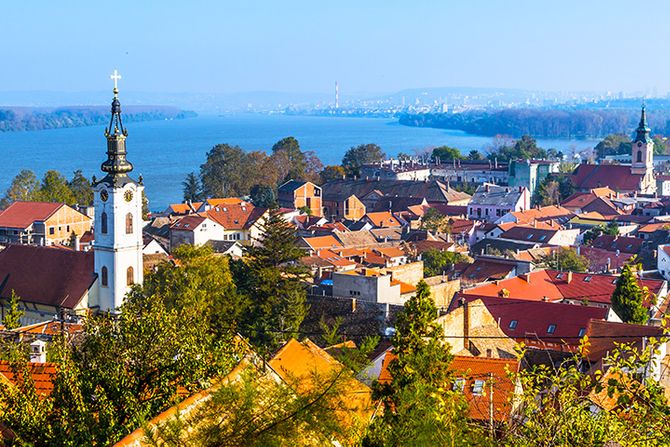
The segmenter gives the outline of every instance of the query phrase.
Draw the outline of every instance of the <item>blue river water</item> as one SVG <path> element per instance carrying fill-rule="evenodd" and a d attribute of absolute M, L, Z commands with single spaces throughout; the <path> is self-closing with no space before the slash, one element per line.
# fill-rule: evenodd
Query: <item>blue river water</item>
<path fill-rule="evenodd" d="M 135 166 L 134 173 L 143 175 L 151 210 L 164 210 L 167 204 L 182 201 L 182 181 L 187 173 L 197 171 L 205 159 L 206 152 L 217 143 L 234 144 L 248 150 L 269 150 L 276 141 L 289 135 L 298 138 L 303 150 L 314 150 L 325 164 L 338 164 L 346 150 L 355 145 L 366 143 L 377 143 L 390 157 L 402 151 L 407 153 L 445 144 L 459 148 L 464 154 L 473 149 L 484 150 L 491 142 L 492 138 L 470 135 L 460 131 L 402 126 L 392 119 L 374 118 L 350 118 L 244 114 L 229 116 L 203 116 L 182 120 L 156 121 L 127 124 L 129 134 L 127 142 L 128 158 Z M 106 143 L 102 126 L 37 131 L 0 133 L 0 151 L 3 161 L 0 173 L 0 194 L 8 187 L 13 177 L 22 169 L 31 169 L 40 177 L 46 170 L 55 169 L 70 177 L 74 170 L 82 169 L 87 176 L 100 175 L 99 164 L 105 159 Z M 557 149 L 568 153 L 594 147 L 596 140 L 537 140 L 540 147 Z"/>

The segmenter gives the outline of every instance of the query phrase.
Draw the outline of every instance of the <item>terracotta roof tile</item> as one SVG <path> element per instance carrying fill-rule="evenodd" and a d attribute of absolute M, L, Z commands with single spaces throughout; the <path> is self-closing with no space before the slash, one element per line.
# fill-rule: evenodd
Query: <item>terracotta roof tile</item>
<path fill-rule="evenodd" d="M 267 212 L 266 208 L 257 207 L 247 202 L 240 201 L 237 203 L 223 203 L 215 206 L 205 212 L 206 216 L 221 225 L 227 230 L 241 230 L 250 228 L 253 224 Z"/>
<path fill-rule="evenodd" d="M 386 211 L 384 212 L 379 212 L 367 213 L 365 217 L 370 220 L 373 225 L 380 228 L 397 227 L 401 226 L 400 222 L 390 212 Z"/>
<path fill-rule="evenodd" d="M 0 227 L 15 228 L 26 228 L 36 221 L 44 221 L 66 204 L 62 203 L 40 202 L 23 202 L 19 201 L 13 203 L 0 213 Z"/>
<path fill-rule="evenodd" d="M 310 248 L 314 250 L 325 249 L 333 249 L 342 248 L 342 244 L 332 235 L 325 235 L 327 236 L 305 237 L 301 238 Z"/>
<path fill-rule="evenodd" d="M 638 191 L 642 175 L 631 174 L 631 170 L 630 166 L 622 165 L 602 165 L 580 164 L 575 170 L 571 176 L 573 182 L 577 189 L 591 189 L 606 186 L 616 191 Z"/>
<path fill-rule="evenodd" d="M 53 380 L 58 371 L 55 363 L 38 363 L 28 362 L 26 366 L 34 384 L 37 394 L 41 396 L 48 396 L 52 391 L 54 387 Z M 16 375 L 11 365 L 8 361 L 0 360 L 0 376 L 2 376 L 10 383 L 15 386 L 23 383 L 23 376 L 20 369 Z"/>

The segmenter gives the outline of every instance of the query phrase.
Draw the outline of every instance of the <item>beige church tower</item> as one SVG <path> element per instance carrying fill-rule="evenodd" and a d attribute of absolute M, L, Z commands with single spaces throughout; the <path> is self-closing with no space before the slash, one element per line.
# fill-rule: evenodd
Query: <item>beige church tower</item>
<path fill-rule="evenodd" d="M 126 158 L 126 138 L 128 134 L 122 123 L 120 102 L 118 98 L 117 80 L 121 78 L 116 71 L 111 77 L 114 81 L 114 97 L 112 102 L 110 123 L 105 132 L 107 143 L 107 159 L 101 164 L 101 170 L 107 175 L 99 181 L 94 181 L 95 236 L 94 241 L 94 269 L 97 276 L 96 296 L 90 305 L 102 311 L 114 311 L 120 307 L 127 293 L 133 284 L 141 284 L 143 280 L 142 231 L 142 194 L 144 187 L 141 181 L 136 181 L 128 175 L 133 170 L 133 166 Z"/>
<path fill-rule="evenodd" d="M 653 194 L 656 190 L 656 185 L 654 177 L 653 152 L 654 144 L 650 134 L 650 129 L 647 125 L 645 107 L 643 104 L 641 114 L 641 118 L 637 129 L 635 138 L 632 143 L 632 153 L 631 174 L 642 176 L 640 183 L 640 192 L 644 194 Z"/>

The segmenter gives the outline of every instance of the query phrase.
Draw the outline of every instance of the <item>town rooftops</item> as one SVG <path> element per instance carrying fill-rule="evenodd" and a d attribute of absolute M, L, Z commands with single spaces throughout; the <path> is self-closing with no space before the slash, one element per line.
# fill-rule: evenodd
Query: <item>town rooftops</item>
<path fill-rule="evenodd" d="M 187 215 L 178 219 L 170 224 L 170 229 L 178 231 L 193 231 L 197 228 L 204 222 L 207 220 L 207 217 L 199 214 L 195 214 L 191 215 Z"/>
<path fill-rule="evenodd" d="M 206 211 L 206 216 L 219 224 L 226 230 L 242 230 L 250 228 L 256 222 L 267 212 L 267 208 L 256 207 L 250 203 L 242 201 L 241 202 L 232 204 L 223 204 L 215 206 Z"/>
<path fill-rule="evenodd" d="M 585 193 L 579 193 L 579 192 L 570 196 L 560 204 L 561 206 L 572 211 L 579 211 L 584 212 L 595 211 L 604 214 L 618 214 L 619 212 L 616 206 L 608 198 L 599 196 L 593 192 Z"/>
<path fill-rule="evenodd" d="M 435 202 L 446 203 L 467 200 L 471 197 L 468 194 L 454 190 L 444 183 L 436 180 L 426 181 L 396 180 L 372 180 L 336 179 L 328 182 L 322 186 L 323 192 L 323 199 L 329 201 L 341 201 L 353 195 L 361 198 L 373 191 L 378 190 L 383 196 L 412 198 L 424 198 L 429 202 Z"/>
<path fill-rule="evenodd" d="M 401 225 L 399 221 L 393 216 L 391 212 L 387 211 L 380 212 L 376 212 L 368 213 L 364 216 L 368 220 L 376 227 L 380 228 L 395 227 L 400 227 Z"/>
<path fill-rule="evenodd" d="M 13 203 L 0 213 L 0 227 L 9 228 L 25 229 L 36 221 L 44 221 L 47 219 L 62 207 L 67 206 L 63 203 L 41 202 L 29 202 L 19 201 Z"/>
<path fill-rule="evenodd" d="M 567 222 L 573 216 L 573 212 L 561 206 L 556 205 L 554 206 L 545 206 L 511 213 L 516 222 L 522 224 L 531 224 L 536 221 L 555 220 L 561 223 Z"/>
<path fill-rule="evenodd" d="M 639 254 L 643 244 L 644 240 L 640 238 L 608 235 L 603 234 L 603 235 L 597 237 L 593 242 L 592 247 L 603 249 L 613 252 L 620 252 L 634 254 Z"/>
<path fill-rule="evenodd" d="M 465 297 L 472 295 L 479 297 L 498 297 L 505 294 L 510 298 L 537 301 L 547 300 L 552 301 L 570 300 L 579 301 L 586 301 L 610 305 L 611 301 L 611 296 L 616 286 L 618 276 L 605 274 L 562 272 L 554 270 L 538 270 L 519 276 L 464 290 L 460 294 Z M 647 287 L 653 293 L 657 295 L 662 289 L 665 282 L 661 280 L 645 279 L 639 279 L 638 282 L 641 287 Z"/>
<path fill-rule="evenodd" d="M 499 238 L 518 241 L 531 242 L 543 244 L 548 243 L 559 231 L 558 225 L 554 230 L 540 228 L 536 228 L 531 226 L 523 226 L 519 225 L 513 227 L 499 235 Z"/>
<path fill-rule="evenodd" d="M 305 237 L 302 238 L 303 243 L 308 247 L 313 250 L 330 249 L 343 248 L 342 244 L 332 235 L 325 235 L 327 236 Z"/>
<path fill-rule="evenodd" d="M 467 265 L 459 277 L 464 281 L 470 283 L 476 283 L 504 279 L 514 271 L 516 267 L 515 263 L 513 261 L 491 258 L 480 258 L 482 257 L 476 259 L 474 263 Z"/>
<path fill-rule="evenodd" d="M 485 206 L 506 207 L 513 208 L 517 204 L 525 190 L 523 187 L 507 187 L 486 183 L 478 187 L 469 204 L 471 206 Z"/>
<path fill-rule="evenodd" d="M 76 307 L 94 283 L 95 279 L 93 253 L 56 249 L 47 247 L 24 245 L 10 245 L 4 250 L 0 252 L 0 297 L 7 299 L 11 296 L 12 289 L 25 302 L 42 304 L 70 309 Z"/>

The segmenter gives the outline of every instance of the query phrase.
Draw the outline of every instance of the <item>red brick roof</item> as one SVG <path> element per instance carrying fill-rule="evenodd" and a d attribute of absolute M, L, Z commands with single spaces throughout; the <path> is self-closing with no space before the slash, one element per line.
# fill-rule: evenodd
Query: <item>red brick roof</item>
<path fill-rule="evenodd" d="M 503 289 L 509 292 L 509 298 L 539 301 L 545 297 L 551 301 L 560 301 L 564 299 L 579 300 L 586 300 L 597 303 L 610 304 L 612 294 L 614 290 L 618 276 L 601 274 L 577 273 L 560 272 L 555 270 L 538 270 L 530 273 L 465 290 L 460 293 L 465 296 L 471 295 L 497 297 Z M 642 279 L 638 281 L 640 285 L 648 287 L 651 292 L 658 294 L 663 284 L 661 280 Z"/>
<path fill-rule="evenodd" d="M 186 231 L 193 231 L 208 218 L 198 214 L 194 214 L 192 215 L 187 215 L 178 219 L 169 225 L 171 230 Z"/>
<path fill-rule="evenodd" d="M 621 252 L 617 255 L 617 253 L 604 249 L 585 246 L 580 246 L 580 255 L 587 259 L 589 263 L 589 271 L 598 272 L 604 272 L 606 269 L 614 271 L 620 270 L 634 256 L 633 254 Z"/>
<path fill-rule="evenodd" d="M 531 224 L 536 221 L 550 220 L 559 220 L 566 221 L 573 217 L 573 212 L 561 206 L 555 205 L 557 206 L 547 206 L 510 213 L 515 217 L 517 223 L 524 224 Z"/>
<path fill-rule="evenodd" d="M 593 193 L 575 193 L 562 202 L 562 207 L 574 210 L 580 210 L 583 212 L 598 212 L 602 214 L 618 214 L 617 208 L 609 199 L 601 197 Z"/>
<path fill-rule="evenodd" d="M 389 212 L 385 211 L 386 212 L 377 212 L 367 213 L 366 216 L 372 224 L 376 227 L 382 228 L 393 227 L 400 227 L 401 225 L 399 221 Z"/>
<path fill-rule="evenodd" d="M 492 378 L 493 388 L 494 420 L 499 422 L 506 421 L 510 418 L 512 411 L 512 402 L 515 390 L 515 384 L 508 374 L 518 372 L 520 363 L 515 359 L 505 359 L 463 356 L 455 356 L 448 367 L 454 374 L 454 389 L 460 389 L 458 378 L 462 380 L 462 390 L 469 409 L 469 415 L 471 419 L 489 421 L 490 395 L 490 383 Z M 391 382 L 392 377 L 388 369 L 391 362 L 397 358 L 391 350 L 386 352 L 378 381 L 383 384 Z M 475 390 L 476 381 L 482 381 L 483 387 L 480 393 Z"/>
<path fill-rule="evenodd" d="M 23 301 L 73 309 L 79 303 L 95 281 L 93 253 L 62 250 L 45 247 L 25 245 L 10 245 L 0 253 L 0 297 L 8 299 L 14 289 Z"/>
<path fill-rule="evenodd" d="M 23 229 L 28 227 L 35 221 L 44 221 L 63 206 L 67 206 L 63 203 L 41 202 L 23 202 L 19 201 L 13 203 L 0 213 L 0 227 L 17 228 Z"/>
<path fill-rule="evenodd" d="M 577 189 L 592 189 L 607 186 L 616 191 L 638 191 L 642 175 L 631 174 L 631 167 L 624 165 L 602 165 L 580 164 L 572 174 L 571 179 Z"/>
<path fill-rule="evenodd" d="M 42 396 L 46 396 L 50 394 L 54 388 L 53 379 L 57 373 L 56 363 L 35 363 L 29 362 L 27 365 L 28 371 L 34 383 L 35 389 L 38 395 Z M 23 375 L 21 369 L 18 370 L 18 375 L 14 373 L 12 366 L 8 361 L 0 360 L 0 376 L 4 377 L 8 382 L 15 386 L 23 384 Z"/>

